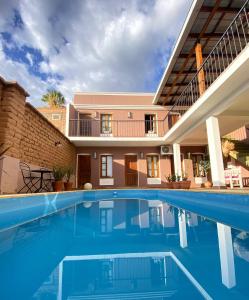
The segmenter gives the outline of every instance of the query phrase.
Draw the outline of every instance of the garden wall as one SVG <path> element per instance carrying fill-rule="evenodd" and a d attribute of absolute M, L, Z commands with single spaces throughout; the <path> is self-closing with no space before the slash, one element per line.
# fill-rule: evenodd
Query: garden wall
<path fill-rule="evenodd" d="M 75 146 L 51 123 L 29 103 L 26 102 L 27 92 L 15 82 L 8 82 L 0 77 L 0 141 L 1 149 L 9 148 L 0 161 L 0 193 L 15 193 L 23 184 L 18 162 L 22 161 L 27 163 L 33 167 L 40 167 L 51 168 L 56 165 L 71 165 L 75 168 Z"/>

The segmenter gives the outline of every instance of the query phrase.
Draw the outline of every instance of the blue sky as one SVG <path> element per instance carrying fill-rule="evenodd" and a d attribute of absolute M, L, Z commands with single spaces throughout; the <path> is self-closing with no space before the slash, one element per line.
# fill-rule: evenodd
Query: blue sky
<path fill-rule="evenodd" d="M 41 105 L 41 97 L 48 89 L 55 88 L 61 91 L 65 95 L 67 102 L 71 100 L 74 92 L 85 91 L 141 92 L 155 92 L 175 42 L 191 4 L 191 0 L 76 0 L 72 1 L 62 0 L 1 0 L 0 21 L 0 75 L 9 80 L 17 80 L 30 94 L 29 102 L 37 106 Z"/>

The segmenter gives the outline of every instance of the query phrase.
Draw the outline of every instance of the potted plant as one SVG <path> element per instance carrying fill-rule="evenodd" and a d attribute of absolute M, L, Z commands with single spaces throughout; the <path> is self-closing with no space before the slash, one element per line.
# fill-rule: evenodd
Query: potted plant
<path fill-rule="evenodd" d="M 57 166 L 53 167 L 53 172 L 54 182 L 52 183 L 53 185 L 53 189 L 56 193 L 57 192 L 63 191 L 64 184 L 63 179 L 65 175 L 65 168 L 64 168 L 60 166 Z"/>
<path fill-rule="evenodd" d="M 71 166 L 67 167 L 65 169 L 65 176 L 66 182 L 64 182 L 64 187 L 65 191 L 69 191 L 72 190 L 73 182 L 70 181 L 72 174 L 73 176 L 74 168 Z"/>
<path fill-rule="evenodd" d="M 166 180 L 166 188 L 172 189 L 172 181 L 170 173 L 168 176 L 165 176 Z"/>
<path fill-rule="evenodd" d="M 200 162 L 200 167 L 202 175 L 205 176 L 205 175 L 207 176 L 207 180 L 204 184 L 205 189 L 206 188 L 210 188 L 212 187 L 212 183 L 210 179 L 210 161 L 208 160 L 203 160 L 201 161 Z"/>
<path fill-rule="evenodd" d="M 172 188 L 175 189 L 179 189 L 180 187 L 179 180 L 180 182 L 180 176 L 176 175 L 178 174 L 174 174 L 171 176 L 172 184 Z"/>
<path fill-rule="evenodd" d="M 191 184 L 191 182 L 189 179 L 188 181 L 188 177 L 186 173 L 183 173 L 182 177 L 182 181 L 180 183 L 181 188 L 184 189 L 189 189 Z"/>

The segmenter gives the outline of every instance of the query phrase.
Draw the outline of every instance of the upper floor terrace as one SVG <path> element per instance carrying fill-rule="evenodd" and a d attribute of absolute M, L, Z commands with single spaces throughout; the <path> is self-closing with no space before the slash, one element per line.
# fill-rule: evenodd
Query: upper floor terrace
<path fill-rule="evenodd" d="M 73 102 L 68 108 L 68 135 L 70 139 L 76 143 L 82 141 L 89 144 L 108 141 L 127 142 L 149 141 L 159 144 L 166 130 L 165 125 L 165 119 L 167 112 L 167 108 L 160 106 L 152 105 L 153 94 L 143 94 L 139 93 L 133 94 L 121 93 L 123 94 L 105 93 L 76 93 Z"/>
<path fill-rule="evenodd" d="M 208 0 L 200 1 L 194 1 L 176 44 L 153 101 L 154 104 L 161 105 L 169 107 L 165 120 L 169 127 L 164 138 L 167 143 L 181 140 L 187 131 L 192 131 L 192 135 L 188 142 L 195 136 L 201 140 L 205 133 L 205 125 L 201 128 L 207 118 L 212 115 L 220 117 L 221 134 L 224 135 L 243 125 L 248 123 L 249 107 L 246 103 L 247 92 L 242 95 L 248 81 L 247 75 L 249 52 L 248 46 L 249 40 L 249 0 L 236 0 L 228 1 L 224 0 L 212 1 Z M 182 124 L 181 132 L 175 133 Z M 191 129 L 200 126 L 197 132 Z M 237 97 L 231 98 L 235 93 Z M 244 112 L 240 111 L 243 106 Z"/>

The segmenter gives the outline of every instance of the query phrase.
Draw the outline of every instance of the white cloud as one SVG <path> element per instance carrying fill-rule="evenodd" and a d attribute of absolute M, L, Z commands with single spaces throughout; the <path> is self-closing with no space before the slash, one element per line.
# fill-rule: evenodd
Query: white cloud
<path fill-rule="evenodd" d="M 40 63 L 40 71 L 56 73 L 62 76 L 63 80 L 50 79 L 46 82 L 40 80 L 36 77 L 29 74 L 24 65 L 8 61 L 8 67 L 4 74 L 9 78 L 18 80 L 32 94 L 32 100 L 38 99 L 42 91 L 51 85 L 55 85 L 70 101 L 75 91 L 146 91 L 156 88 L 155 79 L 158 72 L 165 65 L 169 52 L 172 47 L 172 42 L 178 34 L 188 10 L 191 0 L 125 0 L 121 1 L 111 0 L 102 1 L 98 0 L 75 1 L 47 0 L 23 0 L 19 2 L 6 0 L 4 15 L 0 10 L 0 21 L 3 17 L 2 25 L 5 30 L 12 33 L 15 41 L 20 47 L 24 45 L 39 49 L 47 61 Z M 12 6 L 20 12 L 24 24 L 23 28 L 13 28 L 10 21 L 13 16 Z M 0 61 L 0 67 L 5 66 L 5 59 L 2 52 L 2 57 Z M 18 72 L 19 76 L 12 71 L 12 64 Z M 37 87 L 30 90 L 30 86 Z M 32 57 L 27 58 L 33 61 Z"/>

